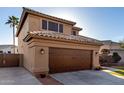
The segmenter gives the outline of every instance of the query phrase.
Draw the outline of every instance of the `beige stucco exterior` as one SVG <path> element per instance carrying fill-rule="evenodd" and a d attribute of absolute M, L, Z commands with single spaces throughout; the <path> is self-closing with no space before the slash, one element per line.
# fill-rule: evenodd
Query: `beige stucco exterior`
<path fill-rule="evenodd" d="M 43 18 L 38 16 L 32 15 L 30 14 L 28 15 L 28 22 L 29 22 L 29 31 L 39 31 L 40 30 L 42 31 L 43 29 L 42 29 L 42 20 L 47 20 L 47 21 L 51 21 L 57 23 L 63 24 L 63 32 L 65 34 L 71 35 L 72 28 L 73 26 L 72 25 L 66 24 L 65 23 L 59 22 L 58 21 L 50 20 L 50 19 Z M 77 31 L 76 31 L 77 32 Z M 77 34 L 78 34 L 78 33 Z"/>
<path fill-rule="evenodd" d="M 18 36 L 18 47 L 19 53 L 23 54 L 24 55 L 23 66 L 27 69 L 33 73 L 48 73 L 49 71 L 49 47 L 65 48 L 78 49 L 91 50 L 93 51 L 92 60 L 92 65 L 93 67 L 100 66 L 99 63 L 99 56 L 98 54 L 100 46 L 98 45 L 89 45 L 78 43 L 69 42 L 65 42 L 53 40 L 42 39 L 38 39 L 34 38 L 32 39 L 28 42 L 24 42 L 23 40 L 30 31 L 42 31 L 42 24 L 41 26 L 42 19 L 47 19 L 42 17 L 30 14 L 28 14 L 21 28 L 20 32 Z M 63 33 L 71 36 L 72 30 L 73 25 L 68 24 L 53 20 L 49 19 L 46 20 L 48 20 L 59 23 L 63 24 Z M 40 53 L 41 48 L 42 49 L 44 49 L 45 53 L 43 54 Z M 78 32 L 77 30 L 77 36 L 78 34 L 79 30 Z"/>
<path fill-rule="evenodd" d="M 92 65 L 93 67 L 100 66 L 99 63 L 99 56 L 98 54 L 99 48 L 98 46 L 86 45 L 78 44 L 70 43 L 55 41 L 44 40 L 38 39 L 32 39 L 29 43 L 28 41 L 28 45 L 27 43 L 29 50 L 30 50 L 29 55 L 30 60 L 29 63 L 28 62 L 28 61 L 23 62 L 27 64 L 30 64 L 30 67 L 26 65 L 23 65 L 27 67 L 26 68 L 30 69 L 31 72 L 36 73 L 48 73 L 49 71 L 49 47 L 65 48 L 77 49 L 92 50 L 93 50 L 93 52 L 92 59 L 93 57 Z M 44 49 L 45 53 L 43 54 L 40 53 L 40 49 Z"/>

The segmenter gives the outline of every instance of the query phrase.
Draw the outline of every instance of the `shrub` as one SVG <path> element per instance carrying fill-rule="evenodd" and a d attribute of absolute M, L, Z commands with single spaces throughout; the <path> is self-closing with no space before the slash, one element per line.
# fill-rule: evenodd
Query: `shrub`
<path fill-rule="evenodd" d="M 112 58 L 114 63 L 116 63 L 120 61 L 121 59 L 121 58 L 117 52 L 113 52 Z"/>
<path fill-rule="evenodd" d="M 101 66 L 109 66 L 113 61 L 113 59 L 111 55 L 103 55 L 103 54 L 99 56 L 99 60 L 101 61 L 99 61 Z"/>

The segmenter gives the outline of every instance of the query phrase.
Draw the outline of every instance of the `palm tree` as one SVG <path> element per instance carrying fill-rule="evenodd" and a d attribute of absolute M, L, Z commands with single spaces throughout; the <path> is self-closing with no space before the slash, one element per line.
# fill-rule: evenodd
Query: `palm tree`
<path fill-rule="evenodd" d="M 9 17 L 6 23 L 4 24 L 9 24 L 11 28 L 12 26 L 13 30 L 13 40 L 14 50 L 14 54 L 15 52 L 15 28 L 18 26 L 19 20 L 20 19 L 14 16 L 9 16 Z"/>

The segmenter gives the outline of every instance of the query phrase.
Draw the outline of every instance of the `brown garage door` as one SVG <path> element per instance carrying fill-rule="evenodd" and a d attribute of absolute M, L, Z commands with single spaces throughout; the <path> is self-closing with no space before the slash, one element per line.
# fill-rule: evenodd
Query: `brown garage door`
<path fill-rule="evenodd" d="M 82 50 L 70 49 L 54 48 L 50 48 L 49 51 L 49 69 L 50 73 L 55 73 L 62 72 L 73 71 L 87 69 L 91 69 L 92 59 L 92 51 L 88 50 Z"/>

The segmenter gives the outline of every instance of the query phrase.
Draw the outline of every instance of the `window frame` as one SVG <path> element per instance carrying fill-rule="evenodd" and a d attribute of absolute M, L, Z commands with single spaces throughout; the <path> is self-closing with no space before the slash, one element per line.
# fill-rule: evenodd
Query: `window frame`
<path fill-rule="evenodd" d="M 48 30 L 48 21 L 44 19 L 42 21 L 42 29 L 44 30 Z M 43 21 L 46 21 L 46 29 L 44 28 L 43 27 Z"/>
<path fill-rule="evenodd" d="M 44 19 L 41 20 L 42 24 L 41 23 L 42 27 L 40 27 L 44 30 L 57 32 L 62 33 L 63 33 L 64 27 L 65 26 L 61 23 L 55 22 L 50 20 Z M 57 31 L 53 30 L 50 30 L 49 27 L 49 22 L 57 24 Z M 43 29 L 43 21 L 46 21 L 47 22 L 47 26 L 46 29 Z M 60 31 L 60 25 L 62 25 L 62 31 Z"/>
<path fill-rule="evenodd" d="M 54 22 L 56 22 L 48 21 L 48 23 L 49 25 L 48 25 L 48 29 L 49 31 L 55 31 L 55 32 L 58 32 L 59 29 L 58 29 L 59 28 L 59 24 Z M 55 26 L 56 28 L 53 28 L 52 26 Z M 50 25 L 51 25 L 51 28 L 50 28 Z M 52 28 L 53 28 L 53 29 Z M 56 29 L 56 30 L 55 30 Z"/>
<path fill-rule="evenodd" d="M 63 33 L 63 25 L 64 24 L 59 24 L 59 30 L 57 30 L 61 33 Z M 62 31 L 60 31 L 60 25 L 62 26 Z"/>

